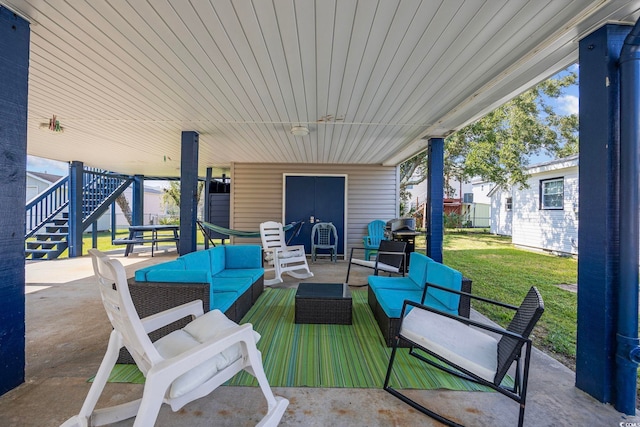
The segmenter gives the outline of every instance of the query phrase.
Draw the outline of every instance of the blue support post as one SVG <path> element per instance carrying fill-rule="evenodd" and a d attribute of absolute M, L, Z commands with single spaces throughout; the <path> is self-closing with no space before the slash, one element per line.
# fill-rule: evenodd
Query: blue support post
<path fill-rule="evenodd" d="M 135 175 L 133 180 L 132 201 L 132 219 L 133 225 L 144 225 L 144 179 L 142 175 Z"/>
<path fill-rule="evenodd" d="M 441 263 L 443 259 L 444 209 L 444 138 L 433 138 L 429 140 L 428 149 L 428 164 L 427 217 L 426 255 L 434 260 Z"/>
<path fill-rule="evenodd" d="M 181 173 L 180 196 L 180 254 L 186 254 L 197 250 L 196 229 L 198 195 L 197 193 L 198 181 L 198 160 L 199 134 L 194 131 L 183 131 L 181 141 Z"/>
<path fill-rule="evenodd" d="M 0 284 L 0 298 L 2 305 L 0 312 L 0 395 L 16 387 L 25 381 L 25 213 L 24 209 L 26 189 L 27 113 L 29 50 L 30 29 L 28 23 L 0 5 L 0 88 L 0 150 L 2 151 L 0 171 L 0 214 L 0 273 L 2 277 Z"/>
<path fill-rule="evenodd" d="M 618 299 L 616 371 L 616 394 L 615 405 L 616 409 L 626 414 L 635 415 L 638 360 L 640 356 L 638 333 L 638 283 L 639 237 L 638 192 L 639 178 L 640 110 L 640 19 L 626 38 L 620 54 L 620 227 L 620 282 L 618 288 Z"/>
<path fill-rule="evenodd" d="M 606 25 L 583 39 L 579 44 L 580 78 L 579 88 L 580 92 L 579 121 L 580 131 L 579 203 L 580 209 L 578 283 L 576 386 L 602 402 L 613 402 L 615 394 L 616 315 L 618 306 L 616 294 L 619 283 L 618 264 L 620 260 L 619 185 L 620 146 L 619 141 L 619 78 L 617 62 L 624 39 L 630 30 L 629 26 Z"/>
<path fill-rule="evenodd" d="M 204 187 L 203 191 L 204 203 L 204 221 L 210 221 L 210 208 L 209 195 L 210 187 L 212 180 L 212 168 L 208 167 L 206 171 L 206 175 Z M 204 245 L 205 249 L 209 249 L 209 239 L 204 235 Z"/>
<path fill-rule="evenodd" d="M 83 163 L 78 161 L 71 161 L 69 168 L 69 236 L 69 245 L 68 250 L 70 258 L 82 256 L 83 219 Z"/>

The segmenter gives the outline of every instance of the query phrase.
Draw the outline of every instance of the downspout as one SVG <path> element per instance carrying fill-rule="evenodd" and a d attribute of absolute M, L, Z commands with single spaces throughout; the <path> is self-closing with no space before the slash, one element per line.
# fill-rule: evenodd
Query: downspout
<path fill-rule="evenodd" d="M 640 354 L 638 335 L 638 284 L 639 274 L 638 269 L 639 253 L 638 242 L 639 234 L 638 193 L 639 175 L 638 159 L 640 139 L 640 21 L 639 19 L 625 40 L 620 55 L 619 63 L 620 71 L 620 196 L 620 253 L 616 348 L 616 377 L 615 406 L 618 411 L 631 415 L 635 415 L 637 371 Z"/>

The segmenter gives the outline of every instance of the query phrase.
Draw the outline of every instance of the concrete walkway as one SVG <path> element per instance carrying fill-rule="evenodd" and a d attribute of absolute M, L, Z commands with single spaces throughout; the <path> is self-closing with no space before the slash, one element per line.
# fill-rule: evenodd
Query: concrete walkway
<path fill-rule="evenodd" d="M 57 426 L 79 411 L 89 387 L 87 379 L 95 374 L 104 352 L 111 329 L 100 301 L 89 257 L 66 260 L 29 262 L 26 268 L 27 365 L 25 383 L 0 397 L 0 426 Z M 440 425 L 380 389 L 275 388 L 275 393 L 287 397 L 291 402 L 281 422 L 281 426 L 379 426 Z M 612 406 L 600 403 L 574 387 L 575 377 L 573 372 L 545 354 L 535 350 L 531 368 L 525 426 L 599 426 L 640 425 L 640 417 L 620 415 Z M 175 414 L 165 404 L 157 421 L 158 426 L 254 426 L 267 409 L 259 389 L 250 387 L 221 387 L 211 395 L 190 404 Z M 516 403 L 496 393 L 433 391 L 414 391 L 417 398 L 425 399 L 430 406 L 468 426 L 511 426 L 516 424 L 518 407 Z M 144 266 L 173 259 L 176 251 L 168 248 L 151 255 L 143 252 L 124 258 L 121 250 L 110 253 L 124 263 L 129 274 Z M 108 384 L 98 407 L 109 406 L 139 397 L 142 391 L 142 385 L 124 384 Z M 333 264 L 325 259 L 309 265 L 317 281 L 343 282 L 348 265 L 343 261 Z M 350 283 L 354 285 L 366 283 L 367 271 L 353 271 Z M 294 287 L 298 282 L 288 278 L 282 287 Z M 129 427 L 134 421 L 126 420 L 116 425 Z"/>

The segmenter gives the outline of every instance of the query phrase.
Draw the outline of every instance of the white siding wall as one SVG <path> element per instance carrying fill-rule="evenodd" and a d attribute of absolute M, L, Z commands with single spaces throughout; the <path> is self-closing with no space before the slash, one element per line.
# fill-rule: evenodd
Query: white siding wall
<path fill-rule="evenodd" d="M 491 233 L 500 235 L 511 236 L 512 234 L 512 210 L 506 211 L 506 204 L 507 198 L 511 196 L 511 192 L 503 190 L 496 190 L 491 198 L 491 222 L 490 229 Z"/>
<path fill-rule="evenodd" d="M 375 219 L 389 220 L 399 216 L 399 173 L 397 168 L 371 165 L 291 164 L 233 164 L 231 172 L 231 187 L 230 228 L 240 230 L 258 230 L 260 223 L 271 220 L 281 222 L 283 218 L 283 174 L 347 174 L 346 234 L 347 254 L 351 246 L 362 246 L 362 236 L 366 234 L 366 228 L 369 222 Z M 232 243 L 260 243 L 260 239 L 232 239 Z"/>
<path fill-rule="evenodd" d="M 577 254 L 578 224 L 577 210 L 578 192 L 578 169 L 575 164 L 570 167 L 534 172 L 528 181 L 529 185 L 528 189 L 513 192 L 513 235 L 513 243 L 517 245 L 573 254 Z M 539 209 L 539 202 L 540 180 L 564 177 L 564 208 L 560 210 L 545 210 Z"/>

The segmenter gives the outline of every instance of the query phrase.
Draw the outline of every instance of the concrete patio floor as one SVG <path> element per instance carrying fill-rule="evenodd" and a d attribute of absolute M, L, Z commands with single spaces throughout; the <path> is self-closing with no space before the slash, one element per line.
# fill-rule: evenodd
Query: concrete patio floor
<path fill-rule="evenodd" d="M 105 350 L 111 328 L 101 305 L 99 294 L 94 282 L 90 258 L 86 257 L 52 261 L 27 262 L 26 271 L 26 359 L 26 382 L 0 397 L 0 426 L 57 426 L 78 412 L 90 386 L 86 379 L 95 374 Z M 281 426 L 383 426 L 440 425 L 380 389 L 274 388 L 275 393 L 287 397 L 291 402 L 281 422 Z M 574 387 L 575 377 L 572 371 L 536 349 L 532 360 L 525 426 L 589 425 L 599 426 L 640 425 L 640 416 L 624 416 L 609 405 L 600 403 Z M 175 414 L 164 404 L 156 426 L 255 426 L 267 408 L 258 387 L 221 387 L 208 396 L 190 404 Z M 430 406 L 464 424 L 472 426 L 510 426 L 516 424 L 518 408 L 516 403 L 496 393 L 433 391 L 413 391 L 417 398 L 427 399 Z M 109 253 L 124 263 L 129 275 L 144 266 L 173 259 L 177 254 L 168 248 L 152 257 L 147 251 L 124 258 L 122 249 Z M 142 391 L 142 385 L 110 383 L 97 407 L 109 406 L 139 397 Z M 325 259 L 309 265 L 315 274 L 314 281 L 343 282 L 348 265 L 343 261 L 334 264 Z M 365 284 L 369 270 L 361 269 L 352 272 L 351 284 Z M 289 277 L 281 287 L 295 287 L 298 282 Z M 114 424 L 118 426 L 131 426 L 133 419 Z"/>

